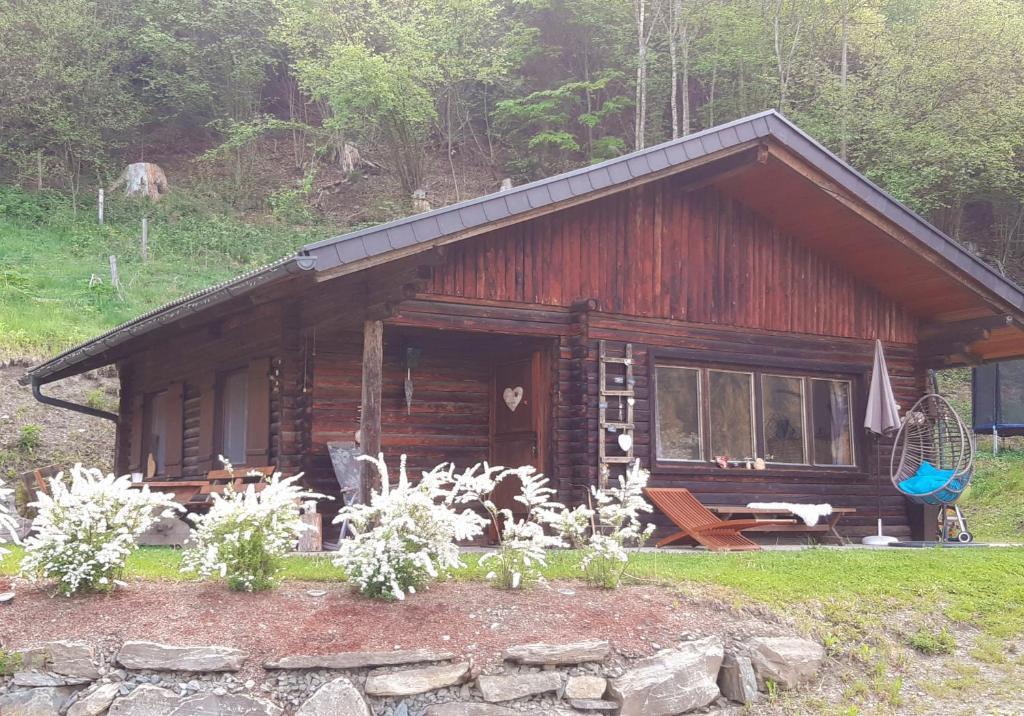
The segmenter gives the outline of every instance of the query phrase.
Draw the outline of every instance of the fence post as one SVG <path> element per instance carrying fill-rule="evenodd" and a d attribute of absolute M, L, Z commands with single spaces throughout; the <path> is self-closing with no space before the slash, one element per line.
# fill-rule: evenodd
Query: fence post
<path fill-rule="evenodd" d="M 109 258 L 110 266 L 111 284 L 114 289 L 118 291 L 120 287 L 116 255 L 110 255 Z"/>
<path fill-rule="evenodd" d="M 141 252 L 142 261 L 148 261 L 148 217 L 142 217 Z"/>

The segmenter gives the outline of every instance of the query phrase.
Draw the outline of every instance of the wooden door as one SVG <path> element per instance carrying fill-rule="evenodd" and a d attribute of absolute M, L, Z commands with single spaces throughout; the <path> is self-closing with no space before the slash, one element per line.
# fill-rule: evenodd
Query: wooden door
<path fill-rule="evenodd" d="M 491 403 L 491 426 L 490 459 L 491 464 L 509 467 L 532 465 L 541 473 L 545 470 L 545 429 L 548 402 L 544 366 L 541 351 L 520 357 L 496 362 L 493 372 Z M 520 491 L 519 480 L 505 478 L 494 493 L 494 500 L 497 507 L 511 509 L 516 516 L 524 514 L 524 506 L 513 499 Z"/>

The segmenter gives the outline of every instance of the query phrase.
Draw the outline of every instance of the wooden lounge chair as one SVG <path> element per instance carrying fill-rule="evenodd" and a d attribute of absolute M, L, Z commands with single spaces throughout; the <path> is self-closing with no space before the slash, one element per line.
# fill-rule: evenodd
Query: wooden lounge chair
<path fill-rule="evenodd" d="M 782 519 L 749 519 L 723 520 L 713 513 L 684 488 L 648 488 L 644 491 L 651 500 L 680 530 L 658 541 L 655 546 L 662 547 L 685 538 L 690 538 L 711 551 L 752 551 L 761 549 L 759 545 L 741 534 L 742 530 L 772 524 L 792 524 L 796 520 Z"/>

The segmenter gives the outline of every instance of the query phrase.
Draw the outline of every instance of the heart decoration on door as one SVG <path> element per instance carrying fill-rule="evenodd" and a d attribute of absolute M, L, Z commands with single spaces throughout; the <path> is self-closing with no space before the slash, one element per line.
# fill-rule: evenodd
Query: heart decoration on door
<path fill-rule="evenodd" d="M 629 452 L 629 451 L 633 444 L 633 440 L 632 435 L 625 433 L 620 433 L 617 437 L 617 441 L 620 448 L 625 452 Z"/>
<path fill-rule="evenodd" d="M 502 396 L 505 403 L 509 410 L 514 412 L 522 401 L 524 394 L 524 389 L 521 385 L 514 387 L 508 387 L 504 389 Z"/>

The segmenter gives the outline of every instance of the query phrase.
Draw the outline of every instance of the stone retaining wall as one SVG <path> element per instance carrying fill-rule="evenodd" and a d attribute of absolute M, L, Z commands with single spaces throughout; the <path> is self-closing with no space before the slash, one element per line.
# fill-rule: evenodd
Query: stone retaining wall
<path fill-rule="evenodd" d="M 148 642 L 125 642 L 114 653 L 99 653 L 86 643 L 52 642 L 16 654 L 17 671 L 0 679 L 0 714 L 7 716 L 213 716 L 220 714 L 250 716 L 508 716 L 528 712 L 557 716 L 573 714 L 610 714 L 622 716 L 665 716 L 699 710 L 742 712 L 736 705 L 754 703 L 767 688 L 795 689 L 818 673 L 826 657 L 823 648 L 814 642 L 790 637 L 760 637 L 728 643 L 715 636 L 686 641 L 642 659 L 624 659 L 606 642 L 597 640 L 570 644 L 528 644 L 509 646 L 503 664 L 481 673 L 470 660 L 449 652 L 402 650 L 285 657 L 262 665 L 266 676 L 260 683 L 239 675 L 249 656 L 240 650 L 219 646 L 179 647 Z"/>

